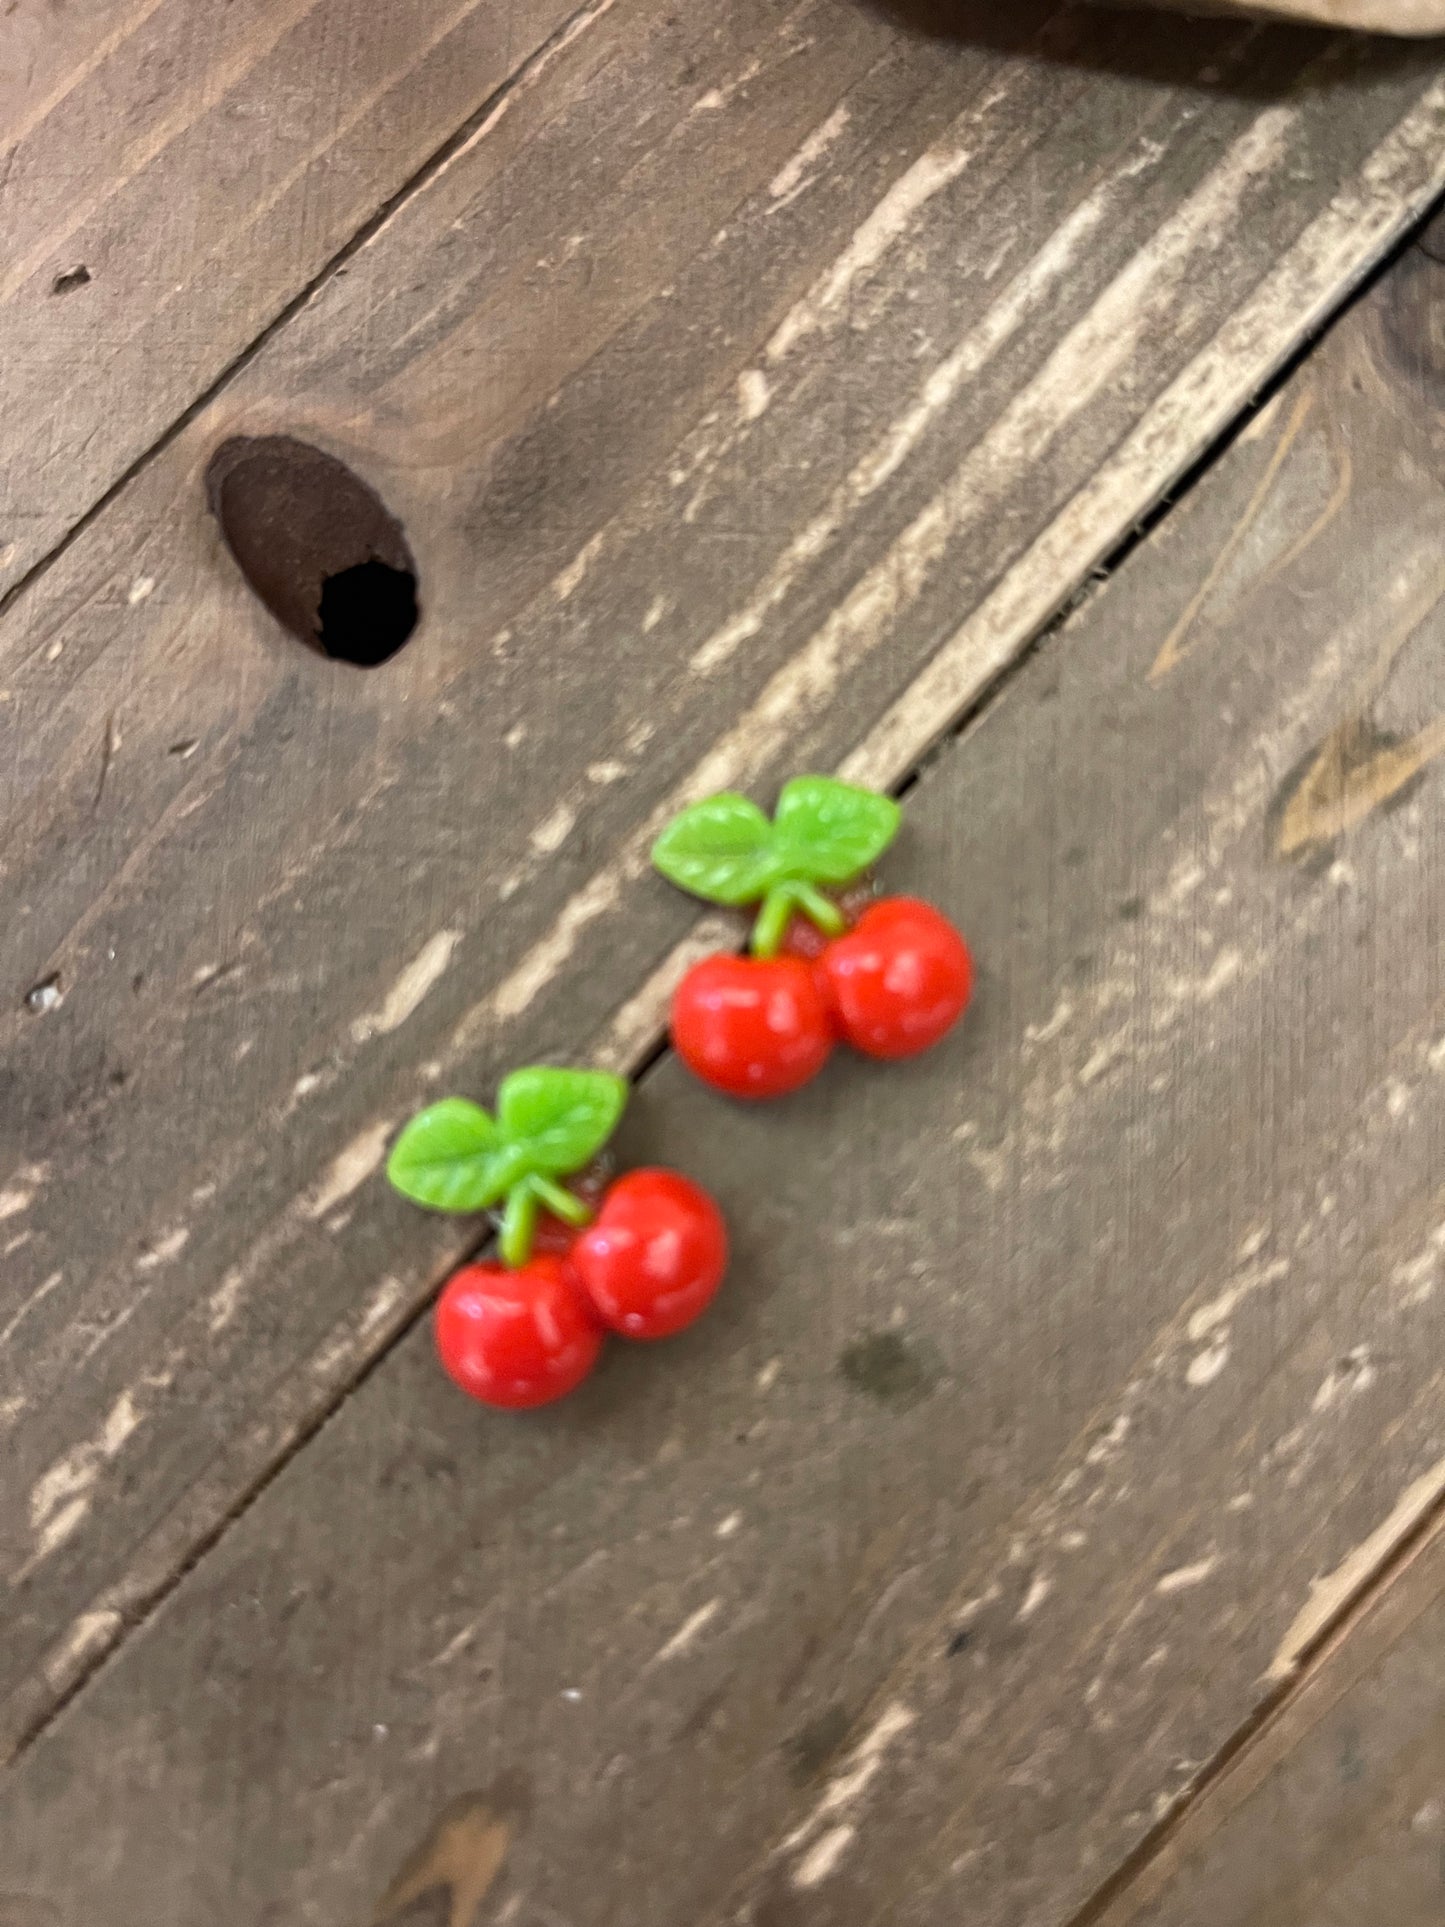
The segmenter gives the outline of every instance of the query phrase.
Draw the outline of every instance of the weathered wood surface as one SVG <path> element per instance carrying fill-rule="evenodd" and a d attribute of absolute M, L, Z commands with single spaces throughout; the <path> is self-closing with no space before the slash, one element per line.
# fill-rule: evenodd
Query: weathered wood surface
<path fill-rule="evenodd" d="M 597 10 L 576 1 L 417 0 L 382 8 L 336 0 L 235 0 L 221 7 L 184 0 L 11 0 L 0 21 L 0 593 L 33 567 L 349 241 L 551 36 Z"/>
<path fill-rule="evenodd" d="M 984 970 L 975 1014 L 959 1040 L 910 1068 L 841 1063 L 792 1104 L 739 1115 L 664 1066 L 643 1081 L 626 1148 L 707 1169 L 736 1226 L 735 1277 L 709 1322 L 667 1352 L 620 1351 L 578 1398 L 532 1426 L 470 1409 L 439 1382 L 424 1328 L 409 1333 L 16 1766 L 7 1795 L 12 1891 L 68 1920 L 104 1906 L 115 1927 L 168 1918 L 653 1923 L 1064 1923 L 1151 1829 L 1445 1493 L 1440 1377 L 1445 984 L 1438 939 L 1442 677 L 1440 267 L 1417 250 L 1348 318 L 1202 483 L 921 778 L 890 880 L 947 904 L 972 933 Z M 885 721 L 853 759 L 880 768 L 898 726 Z"/>
<path fill-rule="evenodd" d="M 1040 8 L 1033 52 L 913 42 L 873 15 L 749 0 L 719 22 L 618 0 L 299 315 L 0 621 L 0 763 L 5 767 L 4 1290 L 0 1551 L 10 1599 L 0 1678 L 6 1742 L 27 1733 L 177 1574 L 408 1320 L 460 1243 L 455 1227 L 422 1226 L 374 1181 L 389 1130 L 438 1083 L 484 1090 L 508 1063 L 595 1048 L 633 1060 L 656 1032 L 655 987 L 689 914 L 644 873 L 649 829 L 684 794 L 835 759 L 869 729 L 868 772 L 890 781 L 1020 647 L 1445 176 L 1445 87 L 1427 60 L 1238 29 L 1149 30 Z M 260 615 L 217 545 L 198 480 L 221 435 L 279 426 L 350 457 L 404 522 L 421 567 L 424 628 L 402 657 L 370 677 L 307 656 Z"/>
<path fill-rule="evenodd" d="M 1309 1676 L 1281 1713 L 1249 1744 L 1114 1902 L 1096 1917 L 1096 1927 L 1361 1927 L 1378 1921 L 1396 1927 L 1438 1927 L 1445 1910 L 1445 1531 L 1437 1530 Z"/>
<path fill-rule="evenodd" d="M 977 891 L 990 839 L 1010 848 L 1009 903 L 1018 927 L 1003 973 L 1022 1053 L 981 1100 L 965 1078 L 963 1138 L 1000 1220 L 977 1259 L 975 1213 L 963 1206 L 960 1245 L 1005 1303 L 998 1346 L 983 1344 L 992 1438 L 1012 1424 L 1013 1451 L 1043 1424 L 1029 1403 L 1065 1401 L 1081 1430 L 1017 1505 L 951 1533 L 962 1581 L 905 1666 L 872 1693 L 850 1753 L 724 1916 L 768 1927 L 951 1921 L 1022 1927 L 1069 1920 L 1295 1670 L 1396 1548 L 1445 1500 L 1440 1294 L 1445 1017 L 1438 946 L 1444 582 L 1434 541 L 1445 391 L 1440 266 L 1417 249 L 1335 332 L 1251 430 L 961 747 L 953 818 L 973 860 L 957 871 Z M 1034 943 L 1054 956 L 1055 1002 L 1018 996 Z"/>
<path fill-rule="evenodd" d="M 1202 4 L 1184 7 L 1181 0 L 1127 0 L 1127 4 L 1140 4 L 1195 13 L 1244 14 L 1252 17 L 1279 16 L 1316 25 L 1410 35 L 1437 35 L 1445 32 L 1445 0 L 1203 0 Z"/>

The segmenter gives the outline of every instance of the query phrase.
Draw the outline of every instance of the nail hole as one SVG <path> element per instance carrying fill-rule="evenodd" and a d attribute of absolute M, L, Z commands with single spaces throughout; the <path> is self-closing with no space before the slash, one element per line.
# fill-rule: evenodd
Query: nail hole
<path fill-rule="evenodd" d="M 65 295 L 90 283 L 92 279 L 90 272 L 84 264 L 80 264 L 73 268 L 57 274 L 52 282 L 51 295 L 56 296 Z"/>
<path fill-rule="evenodd" d="M 410 639 L 419 618 L 416 568 L 402 528 L 373 490 L 343 464 L 319 449 L 286 436 L 229 439 L 213 453 L 206 475 L 207 497 L 225 543 L 253 592 L 292 635 L 324 656 L 371 668 L 391 658 Z"/>

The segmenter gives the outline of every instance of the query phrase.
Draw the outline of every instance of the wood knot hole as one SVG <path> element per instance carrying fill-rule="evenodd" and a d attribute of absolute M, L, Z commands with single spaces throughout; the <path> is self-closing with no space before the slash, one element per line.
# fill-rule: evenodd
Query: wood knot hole
<path fill-rule="evenodd" d="M 393 657 L 411 637 L 419 621 L 418 573 L 402 527 L 371 488 L 334 456 L 288 436 L 233 437 L 216 448 L 206 471 L 207 498 L 226 545 L 251 589 L 282 625 L 299 640 L 328 658 L 375 668 Z"/>

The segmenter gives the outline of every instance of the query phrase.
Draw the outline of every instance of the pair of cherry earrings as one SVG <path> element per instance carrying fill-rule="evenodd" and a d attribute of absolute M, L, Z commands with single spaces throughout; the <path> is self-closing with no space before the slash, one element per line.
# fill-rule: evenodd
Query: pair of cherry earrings
<path fill-rule="evenodd" d="M 595 1366 L 608 1330 L 640 1341 L 670 1336 L 693 1322 L 711 1302 L 727 1270 L 728 1242 L 722 1214 L 705 1189 L 669 1169 L 640 1169 L 610 1180 L 600 1157 L 626 1106 L 628 1084 L 607 1072 L 538 1067 L 514 1072 L 499 1088 L 496 1115 L 455 1096 L 429 1107 L 406 1125 L 387 1163 L 391 1184 L 413 1201 L 444 1212 L 497 1214 L 498 1258 L 465 1266 L 444 1287 L 436 1309 L 436 1341 L 443 1368 L 462 1389 L 485 1404 L 514 1409 L 547 1404 L 571 1391 Z M 893 800 L 827 777 L 808 776 L 785 785 L 772 820 L 745 796 L 720 794 L 684 810 L 653 846 L 653 864 L 669 880 L 706 902 L 756 910 L 748 955 L 716 954 L 691 968 L 674 994 L 670 1033 L 679 1056 L 701 1080 L 734 1097 L 763 1100 L 797 1089 L 818 1073 L 840 1040 L 877 1059 L 905 1058 L 931 1047 L 958 1021 L 972 994 L 973 966 L 963 938 L 934 907 L 913 898 L 875 898 L 859 883 L 895 837 L 902 815 Z"/>

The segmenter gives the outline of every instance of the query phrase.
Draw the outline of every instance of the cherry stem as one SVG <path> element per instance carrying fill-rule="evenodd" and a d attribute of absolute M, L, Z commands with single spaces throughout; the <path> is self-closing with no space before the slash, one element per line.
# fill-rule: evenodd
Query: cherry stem
<path fill-rule="evenodd" d="M 540 1203 L 555 1217 L 574 1228 L 582 1228 L 591 1222 L 594 1213 L 583 1201 L 564 1187 L 545 1177 L 535 1175 L 530 1181 Z"/>
<path fill-rule="evenodd" d="M 531 1255 L 540 1203 L 531 1181 L 528 1177 L 514 1187 L 507 1196 L 499 1242 L 500 1254 L 504 1265 L 509 1269 L 518 1270 L 526 1264 Z"/>
<path fill-rule="evenodd" d="M 503 1264 L 514 1271 L 526 1265 L 532 1253 L 538 1216 L 543 1209 L 571 1227 L 580 1228 L 591 1222 L 593 1213 L 585 1203 L 564 1187 L 543 1176 L 530 1174 L 519 1181 L 507 1194 L 499 1240 L 499 1250 Z"/>
<path fill-rule="evenodd" d="M 768 892 L 753 928 L 750 947 L 754 956 L 768 960 L 778 954 L 794 914 L 804 914 L 826 937 L 835 938 L 843 934 L 847 927 L 847 920 L 838 905 L 811 883 L 790 881 L 777 885 Z"/>

